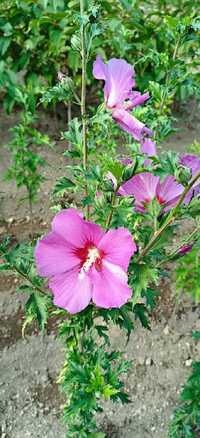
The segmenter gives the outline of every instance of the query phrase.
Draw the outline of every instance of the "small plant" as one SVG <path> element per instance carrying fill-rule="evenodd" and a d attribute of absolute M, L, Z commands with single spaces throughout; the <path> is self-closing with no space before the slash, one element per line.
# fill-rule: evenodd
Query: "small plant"
<path fill-rule="evenodd" d="M 41 145 L 49 145 L 50 141 L 48 136 L 43 134 L 33 127 L 36 120 L 36 117 L 34 113 L 34 105 L 32 108 L 32 101 L 29 95 L 19 89 L 17 91 L 19 100 L 24 106 L 24 110 L 20 116 L 21 119 L 19 124 L 15 126 L 11 129 L 12 137 L 11 141 L 7 144 L 7 148 L 11 151 L 11 164 L 7 171 L 6 176 L 7 180 L 14 180 L 18 188 L 25 187 L 27 194 L 21 200 L 28 200 L 32 232 L 33 236 L 33 204 L 36 200 L 37 194 L 41 184 L 43 182 L 44 178 L 41 173 L 41 169 L 45 164 L 45 160 L 37 153 L 37 147 Z"/>
<path fill-rule="evenodd" d="M 177 264 L 175 272 L 176 278 L 176 288 L 178 292 L 189 293 L 197 304 L 200 300 L 200 284 L 199 280 L 200 270 L 200 247 L 198 243 L 192 248 L 190 248 L 190 252 L 183 257 L 185 258 L 179 259 Z"/>
<path fill-rule="evenodd" d="M 198 438 L 200 434 L 200 362 L 193 362 L 192 367 L 193 368 L 192 373 L 185 384 L 182 390 L 180 398 L 180 403 L 174 413 L 172 421 L 170 425 L 169 438 Z M 194 339 L 199 340 L 200 338 L 200 332 L 194 332 L 193 335 Z"/>

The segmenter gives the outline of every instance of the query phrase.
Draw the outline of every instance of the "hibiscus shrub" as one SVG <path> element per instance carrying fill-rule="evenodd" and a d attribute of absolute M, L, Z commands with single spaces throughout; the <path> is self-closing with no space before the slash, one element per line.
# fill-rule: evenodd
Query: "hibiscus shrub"
<path fill-rule="evenodd" d="M 109 326 L 114 325 L 125 331 L 129 340 L 136 319 L 140 320 L 144 327 L 150 329 L 150 316 L 159 291 L 159 280 L 165 273 L 165 263 L 183 257 L 198 242 L 199 236 L 200 157 L 194 154 L 182 154 L 159 152 L 160 143 L 170 130 L 166 109 L 170 98 L 169 89 L 150 85 L 150 90 L 136 91 L 136 74 L 133 66 L 124 59 L 114 58 L 105 63 L 98 52 L 93 64 L 93 77 L 103 83 L 104 97 L 96 111 L 86 105 L 87 73 L 90 69 L 95 38 L 88 39 L 88 27 L 91 23 L 91 10 L 80 0 L 80 13 L 76 16 L 81 29 L 77 35 L 81 58 L 81 96 L 66 76 L 59 75 L 59 83 L 44 94 L 42 99 L 47 102 L 57 98 L 65 102 L 68 91 L 80 108 L 81 117 L 73 118 L 68 128 L 62 135 L 71 145 L 64 155 L 68 158 L 67 175 L 59 179 L 53 189 L 55 215 L 49 233 L 30 244 L 16 245 L 8 237 L 0 244 L 1 270 L 13 270 L 23 279 L 18 289 L 28 295 L 25 310 L 24 332 L 27 325 L 37 320 L 40 328 L 44 330 L 49 318 L 57 316 L 58 322 L 58 334 L 62 338 L 66 353 L 66 360 L 59 377 L 59 381 L 66 395 L 64 415 L 67 425 L 67 438 L 105 437 L 103 432 L 97 432 L 96 413 L 102 411 L 102 399 L 109 399 L 124 403 L 129 401 L 124 385 L 124 376 L 131 364 L 124 358 L 122 353 L 112 350 L 109 333 Z M 178 229 L 187 218 L 191 218 L 192 231 L 181 238 Z M 172 243 L 174 234 L 177 238 L 176 248 Z"/>

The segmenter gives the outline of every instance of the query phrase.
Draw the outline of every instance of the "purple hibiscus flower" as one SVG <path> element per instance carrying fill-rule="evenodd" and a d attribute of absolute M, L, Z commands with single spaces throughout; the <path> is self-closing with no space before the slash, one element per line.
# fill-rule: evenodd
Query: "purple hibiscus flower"
<path fill-rule="evenodd" d="M 145 212 L 147 205 L 151 203 L 153 199 L 157 199 L 158 203 L 163 207 L 164 211 L 168 211 L 171 207 L 175 206 L 178 200 L 184 189 L 184 187 L 176 181 L 174 177 L 170 175 L 165 178 L 163 182 L 161 182 L 159 176 L 156 176 L 148 172 L 144 172 L 134 176 L 129 180 L 123 184 L 119 190 L 120 194 L 124 196 L 130 195 L 134 196 L 135 200 L 135 208 L 141 212 Z"/>
<path fill-rule="evenodd" d="M 185 154 L 181 156 L 180 163 L 191 170 L 191 176 L 194 177 L 195 177 L 200 170 L 200 157 L 190 154 Z M 188 195 L 188 198 L 191 198 L 194 194 L 194 196 L 200 193 L 200 177 L 195 183 L 190 191 Z"/>
<path fill-rule="evenodd" d="M 124 60 L 122 59 L 110 59 L 106 65 L 98 55 L 93 65 L 93 74 L 96 79 L 103 80 L 105 81 L 104 92 L 104 97 L 107 108 L 111 110 L 113 118 L 121 128 L 132 135 L 135 140 L 140 141 L 144 138 L 145 135 L 150 136 L 152 135 L 152 131 L 146 127 L 143 123 L 136 119 L 129 111 L 135 107 L 145 102 L 149 97 L 149 93 L 142 94 L 139 92 L 131 90 L 135 85 L 135 81 L 133 77 L 135 74 L 133 67 Z"/>
<path fill-rule="evenodd" d="M 91 222 L 85 221 L 75 209 L 71 208 L 62 211 L 55 216 L 52 223 L 52 231 L 43 238 L 38 241 L 35 251 L 36 264 L 39 275 L 49 279 L 49 287 L 53 291 L 54 299 L 54 304 L 69 311 L 72 314 L 79 312 L 88 306 L 91 301 L 100 307 L 106 308 L 121 307 L 131 296 L 131 290 L 128 284 L 127 271 L 130 259 L 133 254 L 137 249 L 130 232 L 124 228 L 113 229 L 106 232 L 99 226 Z"/>

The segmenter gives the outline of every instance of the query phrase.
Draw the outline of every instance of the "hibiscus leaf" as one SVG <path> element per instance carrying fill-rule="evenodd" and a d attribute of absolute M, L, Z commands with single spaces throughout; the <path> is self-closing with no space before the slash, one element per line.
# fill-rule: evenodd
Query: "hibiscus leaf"
<path fill-rule="evenodd" d="M 140 320 L 141 323 L 144 328 L 151 329 L 150 326 L 148 316 L 147 318 L 148 311 L 145 305 L 141 303 L 138 303 L 134 306 L 133 311 L 135 314 L 135 318 Z"/>
<path fill-rule="evenodd" d="M 54 187 L 53 194 L 56 195 L 62 195 L 64 194 L 66 190 L 71 189 L 76 186 L 75 185 L 69 178 L 65 177 L 61 177 L 56 183 Z"/>
<path fill-rule="evenodd" d="M 156 291 L 150 288 L 147 288 L 146 290 L 142 292 L 141 296 L 146 298 L 146 304 L 150 309 L 151 311 L 155 308 L 156 304 L 156 297 L 157 297 L 159 293 Z"/>
<path fill-rule="evenodd" d="M 40 329 L 44 331 L 48 318 L 48 311 L 51 304 L 51 300 L 49 296 L 47 295 L 42 295 L 41 293 L 37 292 L 32 292 L 25 305 L 25 322 L 24 322 L 22 331 L 24 332 L 27 325 L 31 323 L 35 320 L 37 321 Z"/>

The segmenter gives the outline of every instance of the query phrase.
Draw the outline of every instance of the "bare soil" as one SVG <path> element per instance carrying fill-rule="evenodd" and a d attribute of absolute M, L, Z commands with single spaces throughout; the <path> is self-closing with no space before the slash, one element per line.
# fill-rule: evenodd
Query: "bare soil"
<path fill-rule="evenodd" d="M 104 413 L 98 417 L 99 427 L 108 437 L 137 438 L 167 438 L 168 423 L 178 399 L 182 385 L 191 371 L 192 359 L 200 359 L 200 346 L 191 339 L 191 332 L 200 328 L 200 309 L 186 298 L 177 303 L 174 298 L 173 286 L 166 280 L 162 285 L 158 310 L 152 318 L 151 331 L 144 330 L 138 323 L 127 347 L 125 337 L 115 329 L 111 329 L 112 342 L 114 347 L 122 350 L 134 364 L 126 379 L 126 387 L 130 395 L 131 403 L 127 406 L 116 405 L 106 402 Z M 5 438 L 65 438 L 65 431 L 61 419 L 64 400 L 59 391 L 56 380 L 64 359 L 63 348 L 51 329 L 44 335 L 38 334 L 35 326 L 27 333 L 26 338 L 22 338 L 21 331 L 23 319 L 23 308 L 25 297 L 16 292 L 17 279 L 12 275 L 1 275 L 0 280 L 0 377 L 0 437 Z M 16 123 L 19 115 L 7 116 L 0 112 L 0 136 L 1 140 L 0 151 L 0 237 L 9 232 L 16 241 L 30 238 L 30 219 L 27 206 L 20 201 L 23 191 L 18 190 L 13 182 L 4 181 L 3 176 L 9 164 L 9 153 L 3 146 L 9 139 L 8 129 Z M 62 154 L 68 145 L 57 139 L 55 133 L 66 128 L 62 118 L 55 120 L 55 115 L 41 114 L 39 123 L 44 132 L 47 132 L 56 143 L 54 149 L 41 150 L 48 163 L 45 172 L 46 180 L 43 184 L 39 196 L 38 202 L 34 207 L 34 230 L 36 234 L 43 233 L 48 230 L 53 213 L 49 208 L 51 204 L 49 200 L 49 193 L 58 176 L 64 173 L 66 161 Z M 192 104 L 193 115 L 180 114 L 177 123 L 178 131 L 164 144 L 163 148 L 185 151 L 194 140 L 198 141 L 200 130 L 199 115 Z"/>

